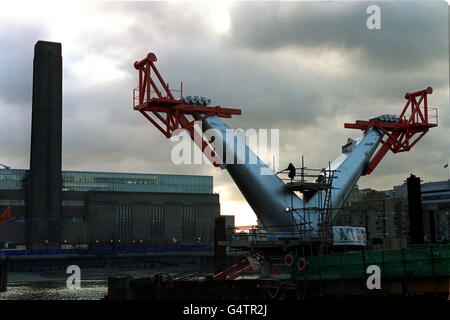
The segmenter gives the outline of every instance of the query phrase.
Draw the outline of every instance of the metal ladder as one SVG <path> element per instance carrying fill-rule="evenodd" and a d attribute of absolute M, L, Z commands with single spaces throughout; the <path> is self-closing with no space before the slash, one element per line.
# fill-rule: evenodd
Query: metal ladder
<path fill-rule="evenodd" d="M 321 224 L 319 230 L 320 242 L 319 255 L 323 255 L 326 244 L 330 241 L 332 237 L 331 226 L 331 216 L 332 208 L 330 207 L 331 199 L 331 194 L 334 172 L 330 170 L 329 187 L 330 188 L 326 189 L 324 202 L 323 203 L 323 212 Z"/>

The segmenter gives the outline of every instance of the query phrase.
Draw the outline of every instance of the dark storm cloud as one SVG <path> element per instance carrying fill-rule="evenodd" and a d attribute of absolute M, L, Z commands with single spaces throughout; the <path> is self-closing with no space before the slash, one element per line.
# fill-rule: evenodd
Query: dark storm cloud
<path fill-rule="evenodd" d="M 420 67 L 438 59 L 447 59 L 447 23 L 447 4 L 443 1 L 432 1 L 412 2 L 408 1 L 382 2 L 364 2 L 298 2 L 280 3 L 268 2 L 235 4 L 232 8 L 231 17 L 231 41 L 240 47 L 249 47 L 256 51 L 263 50 L 276 50 L 283 47 L 316 48 L 323 50 L 338 48 L 345 50 L 356 49 L 362 50 L 361 60 L 356 62 L 362 64 L 369 64 L 375 68 L 402 70 Z M 381 12 L 381 30 L 369 30 L 366 26 L 366 19 L 370 16 L 366 12 L 367 6 L 377 3 Z"/>
<path fill-rule="evenodd" d="M 234 125 L 245 127 L 315 126 L 319 115 L 327 113 L 331 116 L 364 108 L 362 116 L 374 116 L 381 99 L 387 105 L 397 106 L 404 92 L 430 85 L 434 87 L 447 83 L 440 72 L 426 72 L 427 61 L 433 61 L 432 56 L 446 57 L 442 46 L 442 14 L 438 14 L 436 19 L 429 19 L 436 14 L 435 6 L 431 6 L 431 10 L 422 4 L 416 9 L 411 9 L 409 4 L 398 4 L 392 10 L 382 3 L 382 31 L 369 31 L 365 24 L 367 4 L 340 3 L 257 3 L 234 3 L 231 12 L 231 32 L 229 36 L 213 36 L 206 20 L 207 16 L 194 11 L 187 4 L 153 3 L 109 4 L 101 9 L 110 12 L 120 12 L 136 17 L 134 23 L 120 35 L 104 35 L 93 32 L 85 35 L 83 40 L 91 53 L 102 53 L 118 47 L 127 48 L 117 65 L 134 78 L 133 61 L 142 57 L 149 51 L 154 51 L 159 58 L 158 65 L 166 80 L 176 86 L 180 80 L 185 80 L 185 94 L 206 95 L 212 98 L 214 103 L 244 108 L 243 116 L 233 120 Z M 290 61 L 275 60 L 268 54 L 266 60 L 254 56 L 292 46 L 311 51 L 310 55 L 333 50 L 360 49 L 360 53 L 356 55 L 349 50 L 348 55 L 357 69 L 344 71 L 342 76 L 333 76 L 323 71 L 311 72 L 295 68 Z M 416 67 L 400 72 L 388 65 L 402 66 L 395 60 L 409 61 Z M 420 41 L 428 31 L 438 28 L 436 33 Z M 398 51 L 406 45 L 408 57 L 402 52 Z M 402 45 L 396 45 L 399 37 L 403 38 Z M 421 20 L 419 11 L 427 13 Z M 422 22 L 416 24 L 409 20 Z M 398 20 L 401 26 L 394 24 Z"/>
<path fill-rule="evenodd" d="M 340 114 L 351 113 L 364 117 L 376 115 L 386 109 L 396 114 L 404 103 L 403 97 L 404 93 L 429 86 L 440 88 L 448 86 L 448 35 L 447 4 L 441 2 L 376 2 L 381 8 L 381 30 L 370 30 L 366 29 L 367 7 L 373 2 L 320 2 L 288 2 L 248 2 L 234 3 L 231 10 L 231 28 L 227 43 L 240 50 L 249 49 L 248 56 L 266 54 L 268 58 L 264 65 L 259 64 L 266 74 L 243 86 L 244 95 L 252 96 L 252 100 L 247 99 L 246 112 L 252 119 L 248 125 L 257 123 L 264 125 L 295 127 L 308 125 L 313 126 L 319 125 L 318 117 L 325 114 L 332 117 Z M 348 57 L 344 65 L 333 65 L 331 70 L 312 71 L 296 67 L 294 61 L 276 61 L 270 55 L 287 49 L 298 54 L 301 60 L 303 55 L 310 56 L 336 51 Z M 291 66 L 291 71 L 276 67 L 283 63 Z M 264 88 L 256 96 L 250 87 Z M 343 71 L 341 75 L 333 75 L 334 71 Z"/>
<path fill-rule="evenodd" d="M 31 97 L 32 79 L 32 68 L 34 49 L 34 45 L 37 39 L 45 38 L 49 31 L 42 25 L 38 23 L 32 23 L 10 22 L 0 23 L 0 103 L 15 105 L 22 105 L 30 101 Z"/>

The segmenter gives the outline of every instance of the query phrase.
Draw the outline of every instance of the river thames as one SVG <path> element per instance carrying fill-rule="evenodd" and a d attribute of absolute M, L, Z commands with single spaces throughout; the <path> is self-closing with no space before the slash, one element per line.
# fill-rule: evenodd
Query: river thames
<path fill-rule="evenodd" d="M 100 300 L 107 294 L 108 290 L 107 280 L 110 275 L 128 275 L 136 278 L 141 277 L 148 277 L 160 272 L 165 272 L 174 275 L 189 269 L 189 266 L 172 266 L 153 268 L 147 270 L 99 269 L 81 270 L 81 286 L 77 289 L 68 289 L 66 280 L 70 276 L 63 271 L 39 272 L 30 272 L 24 273 L 10 272 L 8 276 L 8 283 L 7 292 L 0 292 L 0 300 Z"/>

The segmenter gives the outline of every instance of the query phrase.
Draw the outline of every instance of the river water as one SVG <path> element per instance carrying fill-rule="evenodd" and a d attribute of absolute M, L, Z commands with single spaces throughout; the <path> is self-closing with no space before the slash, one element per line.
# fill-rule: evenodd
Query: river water
<path fill-rule="evenodd" d="M 135 278 L 148 277 L 160 272 L 165 272 L 174 275 L 194 267 L 186 265 L 174 266 L 160 267 L 145 269 L 134 270 L 118 269 L 85 269 L 81 270 L 81 287 L 78 289 L 69 289 L 66 282 L 69 275 L 62 271 L 36 272 L 21 272 L 23 273 L 10 272 L 8 276 L 8 283 L 7 292 L 0 292 L 0 300 L 100 300 L 107 294 L 108 290 L 107 282 L 108 276 L 117 275 L 128 275 Z"/>
<path fill-rule="evenodd" d="M 12 284 L 8 285 L 7 291 L 0 294 L 0 300 L 101 300 L 107 293 L 108 289 L 107 284 L 107 280 L 82 280 L 80 289 L 68 289 L 65 281 L 39 281 L 23 284 Z"/>

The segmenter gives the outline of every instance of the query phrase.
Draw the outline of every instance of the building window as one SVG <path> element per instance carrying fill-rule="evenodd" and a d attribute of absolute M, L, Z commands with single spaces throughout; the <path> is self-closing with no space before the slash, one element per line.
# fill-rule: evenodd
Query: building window
<path fill-rule="evenodd" d="M 196 228 L 196 220 L 195 207 L 193 206 L 184 206 L 183 209 L 183 237 L 186 238 L 191 238 L 195 236 Z"/>
<path fill-rule="evenodd" d="M 0 206 L 24 206 L 25 204 L 25 200 L 15 200 L 3 199 L 1 200 L 0 201 Z"/>
<path fill-rule="evenodd" d="M 8 169 L 6 170 L 0 170 L 0 190 L 24 190 L 26 185 L 26 180 L 27 170 Z"/>
<path fill-rule="evenodd" d="M 80 200 L 62 200 L 62 206 L 68 206 L 72 207 L 77 206 L 84 206 L 84 201 Z"/>
<path fill-rule="evenodd" d="M 25 223 L 26 219 L 25 216 L 19 216 L 17 217 L 16 217 L 13 219 L 14 223 Z"/>
<path fill-rule="evenodd" d="M 119 205 L 117 208 L 117 235 L 119 240 L 123 239 L 127 240 L 132 238 L 132 212 L 131 208 L 127 205 Z"/>
<path fill-rule="evenodd" d="M 165 233 L 164 212 L 164 206 L 162 205 L 155 205 L 150 207 L 150 234 L 151 238 L 164 237 Z"/>
<path fill-rule="evenodd" d="M 66 217 L 66 222 L 71 223 L 83 223 L 85 220 L 86 219 L 82 216 L 74 216 L 70 217 Z"/>

